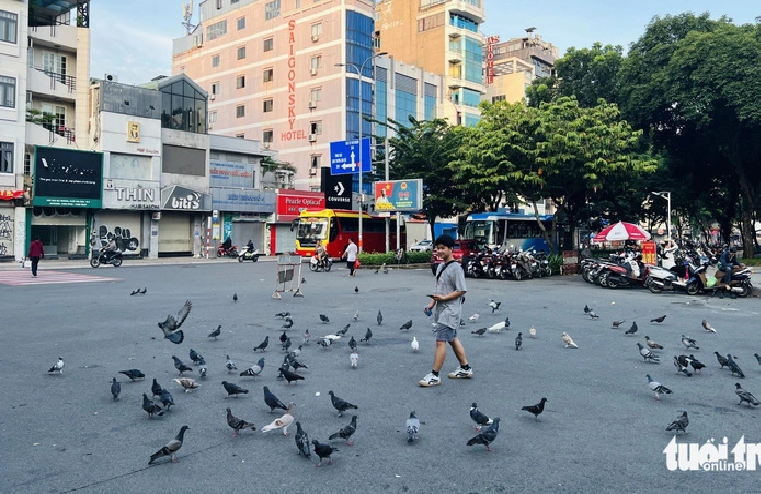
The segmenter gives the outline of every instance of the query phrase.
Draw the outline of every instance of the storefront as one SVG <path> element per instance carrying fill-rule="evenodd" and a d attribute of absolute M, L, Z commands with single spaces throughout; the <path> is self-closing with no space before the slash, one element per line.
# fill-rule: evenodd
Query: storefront
<path fill-rule="evenodd" d="M 255 248 L 261 252 L 265 252 L 265 226 L 266 218 L 275 212 L 275 193 L 248 188 L 241 189 L 222 187 L 211 187 L 214 211 L 212 219 L 212 238 L 216 244 L 215 247 L 230 237 L 233 245 L 238 245 L 240 249 L 252 240 Z"/>
<path fill-rule="evenodd" d="M 325 208 L 325 194 L 321 192 L 298 191 L 285 189 L 278 189 L 276 207 L 275 222 L 268 225 L 269 231 L 270 249 L 273 254 L 287 253 L 295 251 L 296 232 L 291 230 L 292 221 L 298 218 L 302 209 L 312 209 L 319 210 Z"/>
<path fill-rule="evenodd" d="M 103 210 L 95 214 L 93 233 L 94 245 L 98 248 L 107 245 L 112 238 L 116 241 L 117 246 L 126 256 L 147 257 L 150 249 L 149 244 L 151 218 L 154 213 L 159 211 L 161 207 L 160 196 L 160 186 L 158 181 L 115 179 L 106 179 L 103 194 Z"/>
<path fill-rule="evenodd" d="M 0 189 L 0 261 L 11 261 L 16 260 L 14 244 L 16 238 L 15 231 L 16 215 L 20 213 L 23 228 L 24 214 L 24 209 L 16 206 L 23 203 L 24 193 L 24 189 Z"/>
<path fill-rule="evenodd" d="M 212 208 L 212 199 L 211 195 L 180 186 L 169 186 L 161 189 L 161 211 L 156 230 L 151 226 L 151 236 L 155 231 L 158 236 L 158 256 L 187 256 L 201 253 L 201 233 L 204 217 L 208 215 Z"/>

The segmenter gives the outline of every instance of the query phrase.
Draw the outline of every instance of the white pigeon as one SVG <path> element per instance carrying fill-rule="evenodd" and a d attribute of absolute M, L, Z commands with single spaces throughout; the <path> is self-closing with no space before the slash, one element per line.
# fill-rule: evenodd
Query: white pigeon
<path fill-rule="evenodd" d="M 562 333 L 562 338 L 565 345 L 565 348 L 578 349 L 578 345 L 576 345 L 571 337 L 565 332 Z"/>
<path fill-rule="evenodd" d="M 411 347 L 413 352 L 417 352 L 418 351 L 420 346 L 418 341 L 415 336 L 413 339 L 411 343 Z"/>
<path fill-rule="evenodd" d="M 184 389 L 186 393 L 192 390 L 200 387 L 201 385 L 197 383 L 192 379 L 188 378 L 181 379 L 173 379 L 173 381 L 181 385 Z"/>
<path fill-rule="evenodd" d="M 499 310 L 502 302 L 499 302 L 492 299 L 488 299 L 490 300 L 488 306 L 492 309 L 492 313 L 494 313 L 495 310 Z"/>
<path fill-rule="evenodd" d="M 288 435 L 287 429 L 291 424 L 294 420 L 293 413 L 294 413 L 295 405 L 292 401 L 288 405 L 288 409 L 283 416 L 275 420 L 271 423 L 263 427 L 262 428 L 262 433 L 265 433 L 275 429 L 282 428 L 284 435 Z"/>
<path fill-rule="evenodd" d="M 331 334 L 329 335 L 323 336 L 323 339 L 336 340 L 341 338 L 341 336 L 339 335 L 335 335 Z"/>
<path fill-rule="evenodd" d="M 55 373 L 62 374 L 63 369 L 65 365 L 65 363 L 62 357 L 59 357 L 55 365 L 48 370 L 48 373 Z"/>
<path fill-rule="evenodd" d="M 350 359 L 351 367 L 353 368 L 357 368 L 358 358 L 358 353 L 355 351 L 350 354 Z"/>
<path fill-rule="evenodd" d="M 229 355 L 226 355 L 227 363 L 226 361 L 226 366 L 228 373 L 228 374 L 232 372 L 232 370 L 237 370 L 237 367 L 235 363 L 230 359 Z"/>
<path fill-rule="evenodd" d="M 355 315 L 354 313 L 353 319 L 355 322 L 358 321 L 358 310 L 355 310 Z"/>
<path fill-rule="evenodd" d="M 505 321 L 501 321 L 487 328 L 487 331 L 494 332 L 500 332 L 504 329 L 506 325 Z"/>
<path fill-rule="evenodd" d="M 478 322 L 480 315 L 479 313 L 476 313 L 474 314 L 467 319 L 471 322 Z"/>
<path fill-rule="evenodd" d="M 529 329 L 529 334 L 530 338 L 535 338 L 536 336 L 536 330 L 532 325 Z"/>

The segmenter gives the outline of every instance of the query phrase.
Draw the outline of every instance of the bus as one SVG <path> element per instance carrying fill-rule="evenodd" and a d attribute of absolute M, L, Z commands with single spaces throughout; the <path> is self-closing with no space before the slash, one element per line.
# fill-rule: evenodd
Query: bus
<path fill-rule="evenodd" d="M 549 254 L 550 248 L 538 224 L 536 217 L 532 214 L 514 213 L 501 209 L 499 211 L 469 215 L 466 220 L 464 239 L 476 239 L 492 248 L 499 248 L 504 247 L 511 250 L 528 250 L 534 248 L 538 251 L 543 250 Z M 552 215 L 540 215 L 540 219 L 547 231 L 551 230 Z M 558 245 L 557 238 L 554 245 Z"/>
<path fill-rule="evenodd" d="M 315 254 L 318 243 L 322 243 L 331 258 L 341 258 L 350 237 L 358 245 L 358 211 L 331 209 L 322 210 L 302 210 L 298 219 L 294 220 L 291 228 L 297 230 L 296 241 L 296 253 L 301 256 L 306 256 L 310 257 Z M 386 244 L 385 235 L 385 217 L 371 216 L 363 212 L 363 253 L 384 253 Z M 396 225 L 396 218 L 392 216 L 390 220 L 390 237 L 389 244 L 391 248 L 395 248 L 397 242 Z M 401 237 L 401 245 L 406 245 L 406 233 L 403 224 L 400 229 Z"/>

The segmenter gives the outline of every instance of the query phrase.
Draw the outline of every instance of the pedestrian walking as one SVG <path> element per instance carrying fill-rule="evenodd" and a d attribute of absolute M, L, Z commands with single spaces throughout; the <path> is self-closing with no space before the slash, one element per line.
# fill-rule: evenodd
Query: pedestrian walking
<path fill-rule="evenodd" d="M 31 243 L 28 255 L 31 261 L 31 268 L 33 276 L 36 277 L 37 275 L 37 270 L 40 259 L 44 259 L 44 248 L 39 236 L 35 236 L 33 241 Z"/>
<path fill-rule="evenodd" d="M 347 264 L 347 268 L 350 272 L 349 276 L 355 276 L 355 262 L 357 259 L 357 247 L 353 240 L 350 237 L 349 243 L 344 252 L 343 256 L 346 260 Z"/>
<path fill-rule="evenodd" d="M 419 383 L 422 387 L 440 386 L 439 370 L 443 367 L 446 355 L 446 343 L 451 346 L 460 365 L 453 372 L 447 375 L 450 379 L 471 378 L 473 374 L 472 370 L 468 363 L 465 349 L 457 337 L 456 329 L 460 325 L 463 297 L 467 290 L 464 274 L 461 266 L 453 259 L 454 239 L 448 235 L 442 235 L 435 240 L 436 251 L 443 261 L 437 268 L 435 293 L 431 297 L 431 302 L 423 309 L 427 316 L 431 314 L 431 310 L 435 308 L 434 318 L 436 325 L 436 344 L 434 362 L 432 372 L 426 375 Z"/>

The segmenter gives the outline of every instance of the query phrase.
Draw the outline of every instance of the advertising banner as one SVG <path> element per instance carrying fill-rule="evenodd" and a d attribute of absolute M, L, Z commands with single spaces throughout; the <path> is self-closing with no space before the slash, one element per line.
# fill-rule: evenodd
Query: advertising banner
<path fill-rule="evenodd" d="M 33 206 L 45 206 L 91 208 L 100 209 L 102 205 L 102 175 L 103 157 L 102 153 L 36 146 L 34 162 L 34 183 Z"/>
<path fill-rule="evenodd" d="M 221 211 L 271 213 L 275 211 L 275 196 L 274 192 L 255 189 L 225 188 L 227 187 L 212 187 L 213 208 Z"/>
<path fill-rule="evenodd" d="M 161 189 L 161 195 L 162 209 L 166 210 L 189 211 L 208 211 L 212 210 L 212 196 L 209 194 L 197 192 L 185 187 L 179 186 L 169 186 Z"/>
<path fill-rule="evenodd" d="M 254 183 L 255 165 L 246 163 L 229 163 L 213 160 L 210 163 L 209 171 L 210 187 L 225 187 L 254 188 Z"/>
<path fill-rule="evenodd" d="M 325 209 L 325 198 L 324 194 L 316 192 L 296 191 L 278 191 L 276 210 L 278 222 L 289 222 L 299 217 L 301 210 L 305 209 L 316 210 Z"/>
<path fill-rule="evenodd" d="M 423 183 L 421 179 L 416 179 L 412 180 L 403 180 L 374 182 L 375 210 L 379 212 L 384 211 L 419 211 L 422 207 L 423 192 L 422 191 Z"/>
<path fill-rule="evenodd" d="M 645 265 L 654 266 L 656 265 L 656 247 L 654 241 L 642 241 L 641 243 L 642 255 L 643 259 L 642 260 Z"/>

